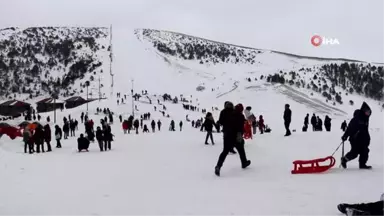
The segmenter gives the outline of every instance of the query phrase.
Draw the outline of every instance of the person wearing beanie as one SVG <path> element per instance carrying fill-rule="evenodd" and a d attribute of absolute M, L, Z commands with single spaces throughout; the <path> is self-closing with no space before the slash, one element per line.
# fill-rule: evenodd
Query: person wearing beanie
<path fill-rule="evenodd" d="M 243 170 L 250 165 L 251 161 L 247 159 L 245 152 L 243 135 L 244 131 L 244 124 L 246 120 L 243 114 L 244 109 L 242 104 L 237 104 L 235 109 L 227 112 L 226 120 L 231 123 L 224 126 L 224 145 L 223 150 L 219 157 L 217 164 L 215 168 L 215 174 L 220 177 L 220 171 L 226 158 L 230 151 L 234 146 L 238 151 L 241 162 Z M 226 105 L 232 104 L 231 102 Z"/>
<path fill-rule="evenodd" d="M 370 169 L 373 167 L 366 165 L 369 157 L 369 146 L 370 142 L 369 125 L 369 119 L 372 113 L 371 109 L 368 104 L 364 102 L 359 110 L 354 111 L 354 116 L 349 123 L 347 128 L 344 134 L 341 139 L 344 143 L 349 137 L 349 141 L 351 145 L 351 149 L 345 156 L 341 158 L 341 164 L 344 169 L 348 168 L 347 167 L 347 162 L 353 160 L 359 156 L 359 169 Z"/>

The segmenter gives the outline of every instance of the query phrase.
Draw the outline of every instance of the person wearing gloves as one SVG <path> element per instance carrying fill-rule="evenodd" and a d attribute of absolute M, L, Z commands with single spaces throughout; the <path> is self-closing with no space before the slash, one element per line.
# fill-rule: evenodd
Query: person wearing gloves
<path fill-rule="evenodd" d="M 349 123 L 347 129 L 341 139 L 344 143 L 349 137 L 349 141 L 351 145 L 351 149 L 345 156 L 341 158 L 341 164 L 344 169 L 348 168 L 347 167 L 347 162 L 355 159 L 359 154 L 359 169 L 370 169 L 373 167 L 366 165 L 369 155 L 370 136 L 369 131 L 369 118 L 371 115 L 371 109 L 368 104 L 364 102 L 359 110 L 354 111 L 354 116 Z"/>
<path fill-rule="evenodd" d="M 219 157 L 217 164 L 215 168 L 215 174 L 220 177 L 220 171 L 223 164 L 227 156 L 233 147 L 237 148 L 243 169 L 247 167 L 251 164 L 251 160 L 247 160 L 244 145 L 243 132 L 244 134 L 244 124 L 246 120 L 243 114 L 244 109 L 242 104 L 236 105 L 235 109 L 228 109 L 234 105 L 230 102 L 226 102 L 227 111 L 223 117 L 226 119 L 225 124 L 223 124 L 224 128 L 224 147 L 222 152 Z"/>
<path fill-rule="evenodd" d="M 362 215 L 384 215 L 384 194 L 382 194 L 380 200 L 375 202 L 366 203 L 352 204 L 342 203 L 337 206 L 337 207 L 340 212 L 349 216 Z"/>

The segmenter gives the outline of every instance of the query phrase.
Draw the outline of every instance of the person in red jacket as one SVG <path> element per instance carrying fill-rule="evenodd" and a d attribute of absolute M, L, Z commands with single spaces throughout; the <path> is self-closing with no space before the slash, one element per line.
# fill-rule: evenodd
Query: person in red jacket
<path fill-rule="evenodd" d="M 129 126 L 128 120 L 124 120 L 122 126 L 124 133 L 125 134 L 126 134 Z"/>
<path fill-rule="evenodd" d="M 262 134 L 263 134 L 265 127 L 264 120 L 262 115 L 260 115 L 259 118 L 259 126 L 258 124 L 260 132 Z"/>

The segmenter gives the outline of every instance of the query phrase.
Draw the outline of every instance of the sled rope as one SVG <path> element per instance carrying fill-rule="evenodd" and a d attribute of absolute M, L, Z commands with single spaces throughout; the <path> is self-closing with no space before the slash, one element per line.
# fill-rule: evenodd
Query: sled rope
<path fill-rule="evenodd" d="M 339 144 L 339 145 L 332 154 L 331 156 L 332 156 L 337 152 L 341 145 L 342 146 L 343 144 L 342 153 L 343 155 L 344 153 L 344 141 Z"/>

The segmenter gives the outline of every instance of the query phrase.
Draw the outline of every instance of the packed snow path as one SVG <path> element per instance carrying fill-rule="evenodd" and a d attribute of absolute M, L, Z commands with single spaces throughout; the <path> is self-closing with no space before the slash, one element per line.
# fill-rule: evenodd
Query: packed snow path
<path fill-rule="evenodd" d="M 238 155 L 229 155 L 223 166 L 221 177 L 216 177 L 213 172 L 222 147 L 221 134 L 214 134 L 216 146 L 204 145 L 205 134 L 185 124 L 183 132 L 174 132 L 164 131 L 154 134 L 124 135 L 120 129 L 120 124 L 116 122 L 112 129 L 116 136 L 110 152 L 99 152 L 97 144 L 91 144 L 90 152 L 76 153 L 76 140 L 63 141 L 63 149 L 54 149 L 52 153 L 25 155 L 20 141 L 11 141 L 4 137 L 0 141 L 0 192 L 0 214 L 7 214 L 294 214 L 337 214 L 336 205 L 341 202 L 356 202 L 377 200 L 381 192 L 383 179 L 383 159 L 382 133 L 378 131 L 371 131 L 372 140 L 369 164 L 374 166 L 373 170 L 358 170 L 358 160 L 350 162 L 347 170 L 338 169 L 340 152 L 336 153 L 337 165 L 325 174 L 291 175 L 292 161 L 296 159 L 310 159 L 328 156 L 339 144 L 341 132 L 336 129 L 332 133 L 322 132 L 295 133 L 290 137 L 284 137 L 278 132 L 261 135 L 257 134 L 254 140 L 248 140 L 246 146 L 247 157 L 253 162 L 245 171 L 241 169 Z M 164 124 L 163 128 L 168 130 L 168 125 Z M 350 144 L 345 144 L 347 152 Z"/>

